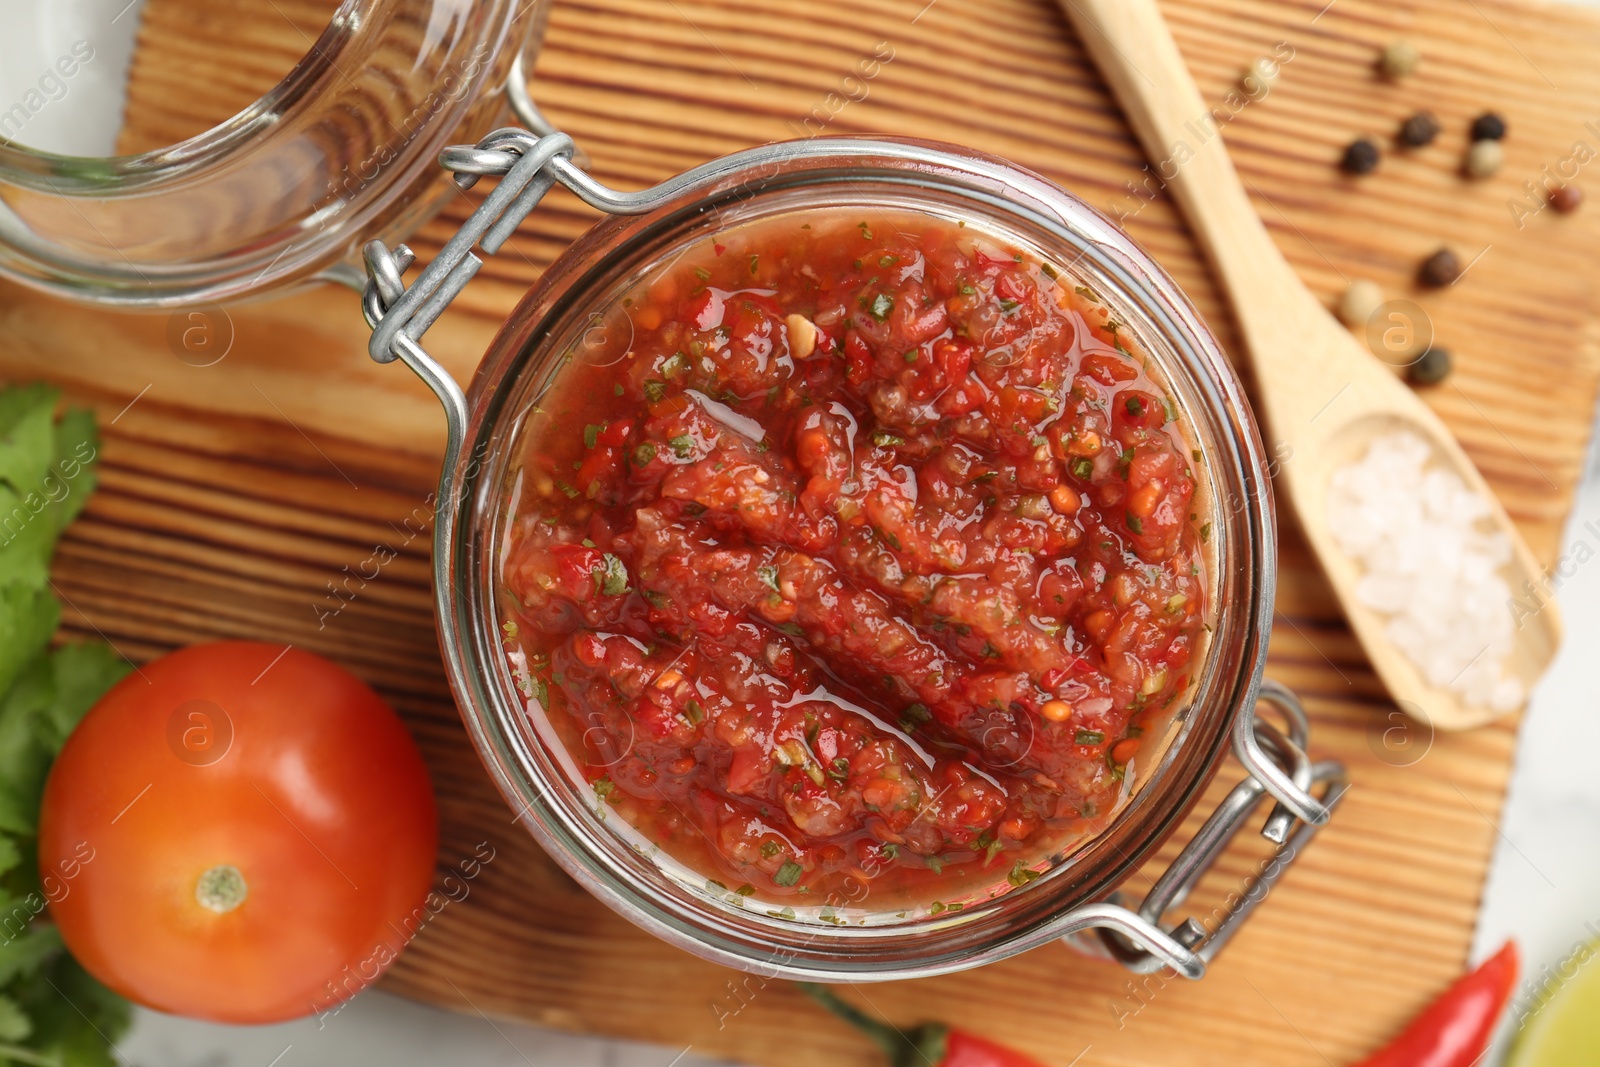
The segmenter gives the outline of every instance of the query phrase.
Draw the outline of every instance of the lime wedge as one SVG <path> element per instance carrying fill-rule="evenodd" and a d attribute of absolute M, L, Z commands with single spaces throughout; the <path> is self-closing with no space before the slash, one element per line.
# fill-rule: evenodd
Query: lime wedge
<path fill-rule="evenodd" d="M 1580 949 L 1556 967 L 1546 972 L 1536 992 L 1523 1002 L 1527 1013 L 1505 1067 L 1593 1067 L 1600 1062 L 1600 961 L 1600 942 Z"/>

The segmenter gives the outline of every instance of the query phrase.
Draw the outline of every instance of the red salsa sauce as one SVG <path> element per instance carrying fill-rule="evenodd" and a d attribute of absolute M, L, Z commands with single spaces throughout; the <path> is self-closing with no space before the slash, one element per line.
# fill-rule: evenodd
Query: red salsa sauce
<path fill-rule="evenodd" d="M 582 358 L 571 358 L 531 416 L 510 502 L 501 573 L 505 644 L 519 688 L 548 713 L 605 807 L 730 893 L 802 905 L 870 891 L 884 907 L 949 900 L 967 891 L 1024 885 L 1111 818 L 1130 791 L 1130 765 L 1187 688 L 1205 624 L 1207 518 L 1195 500 L 1198 462 L 1169 394 L 1100 296 L 1034 255 L 954 222 L 910 212 L 849 216 L 816 209 L 728 230 L 641 282 Z"/>

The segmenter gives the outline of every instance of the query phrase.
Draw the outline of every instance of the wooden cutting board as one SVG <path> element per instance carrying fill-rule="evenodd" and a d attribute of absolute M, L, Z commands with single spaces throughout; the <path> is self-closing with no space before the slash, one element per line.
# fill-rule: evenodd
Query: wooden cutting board
<path fill-rule="evenodd" d="M 100 413 L 105 430 L 103 486 L 65 540 L 55 567 L 71 637 L 103 635 L 136 660 L 211 637 L 254 637 L 323 651 L 370 679 L 401 708 L 428 756 L 443 810 L 442 876 L 484 841 L 496 852 L 463 901 L 446 907 L 383 982 L 388 990 L 468 1011 L 668 1044 L 765 1065 L 865 1065 L 880 1062 L 864 1043 L 824 1019 L 792 990 L 701 963 L 639 932 L 570 883 L 511 821 L 458 724 L 434 641 L 425 539 L 407 533 L 435 479 L 443 417 L 405 370 L 370 363 L 354 295 L 327 288 L 231 311 L 232 348 L 219 364 L 193 367 L 168 350 L 169 319 L 84 310 L 1 287 L 0 378 L 54 380 Z M 1600 21 L 1573 10 L 1474 0 L 1165 0 L 1163 7 L 1207 97 L 1220 103 L 1247 61 L 1286 40 L 1297 50 L 1271 98 L 1243 109 L 1226 137 L 1274 235 L 1310 285 L 1331 301 L 1349 278 L 1368 276 L 1428 308 L 1459 369 L 1428 394 L 1546 559 L 1554 555 L 1584 454 L 1600 369 L 1600 203 L 1568 218 L 1546 211 L 1517 225 L 1507 201 L 1583 142 L 1599 151 Z M 979 972 L 852 993 L 897 1022 L 942 1017 L 1034 1051 L 1045 1063 L 1137 1067 L 1340 1064 L 1374 1046 L 1429 1000 L 1464 963 L 1513 753 L 1515 722 L 1439 739 L 1410 767 L 1380 758 L 1391 709 L 1293 528 L 1286 529 L 1271 673 L 1304 694 L 1315 719 L 1315 752 L 1347 760 L 1355 785 L 1337 818 L 1201 983 L 1142 981 L 1054 946 Z M 829 133 L 893 132 L 972 145 L 1031 165 L 1106 210 L 1128 210 L 1145 161 L 1051 0 L 558 0 L 537 79 L 546 111 L 587 148 L 603 181 L 635 188 L 727 151 L 824 125 Z M 210 104 L 259 91 L 216 56 L 229 34 L 201 19 L 203 0 L 151 0 L 131 83 L 127 145 L 161 144 L 200 128 L 188 63 L 211 62 Z M 569 197 L 553 196 L 427 339 L 463 381 L 514 299 L 594 216 Z M 1128 229 L 1179 279 L 1228 346 L 1235 334 L 1181 220 L 1162 196 L 1128 217 Z M 1385 138 L 1417 108 L 1436 111 L 1446 131 L 1431 149 L 1388 156 L 1378 174 L 1357 181 L 1334 169 L 1343 144 L 1363 131 Z M 1456 174 L 1470 118 L 1491 105 L 1509 118 L 1508 163 L 1495 180 L 1468 184 Z M 1419 260 L 1447 241 L 1474 265 L 1454 289 L 1422 295 L 1409 281 Z M 1399 87 L 1371 74 L 1376 48 L 1404 34 L 1424 49 L 1423 69 Z M 1247 884 L 1263 853 L 1231 854 L 1195 901 L 1202 913 Z M 330 588 L 382 546 L 398 555 L 334 614 Z M 427 261 L 470 207 L 463 198 L 412 243 Z M 254 51 L 303 48 L 299 32 L 252 35 Z M 870 80 L 858 67 L 883 41 L 894 54 Z M 274 4 L 314 30 L 323 6 Z"/>

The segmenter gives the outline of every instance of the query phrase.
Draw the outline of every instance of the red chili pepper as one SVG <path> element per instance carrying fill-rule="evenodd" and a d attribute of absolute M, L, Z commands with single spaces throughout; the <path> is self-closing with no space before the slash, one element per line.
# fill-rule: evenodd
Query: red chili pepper
<path fill-rule="evenodd" d="M 1515 944 L 1509 941 L 1500 951 L 1456 982 L 1387 1047 L 1361 1063 L 1358 1067 L 1469 1067 L 1477 1062 L 1487 1046 L 1518 977 L 1519 961 Z"/>
<path fill-rule="evenodd" d="M 937 1022 L 923 1023 L 909 1030 L 903 1030 L 869 1016 L 824 987 L 809 983 L 800 983 L 800 988 L 831 1012 L 847 1021 L 871 1038 L 889 1056 L 891 1067 L 1042 1067 L 1038 1061 L 979 1037 Z"/>

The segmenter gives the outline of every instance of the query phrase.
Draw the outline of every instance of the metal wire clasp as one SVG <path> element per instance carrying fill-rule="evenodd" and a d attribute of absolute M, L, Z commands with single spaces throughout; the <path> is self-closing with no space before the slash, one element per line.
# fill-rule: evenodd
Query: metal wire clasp
<path fill-rule="evenodd" d="M 453 146 L 442 151 L 440 161 L 461 187 L 468 188 L 484 175 L 500 175 L 503 179 L 408 288 L 402 278 L 416 257 L 403 243 L 391 250 L 377 239 L 362 248 L 367 276 L 362 298 L 364 317 L 373 331 L 368 352 L 380 364 L 400 359 L 432 389 L 445 409 L 447 434 L 438 495 L 439 506 L 446 515 L 455 507 L 456 475 L 468 423 L 468 405 L 460 384 L 421 346 L 421 338 L 483 265 L 473 246 L 493 255 L 558 180 L 591 201 L 618 197 L 593 181 L 570 161 L 575 150 L 572 138 L 557 132 L 540 137 L 520 129 L 497 130 L 475 146 Z M 436 588 L 447 582 L 455 532 L 454 522 L 441 520 L 435 524 L 433 565 Z M 455 639 L 454 620 L 441 618 L 441 631 L 449 647 Z"/>
<path fill-rule="evenodd" d="M 693 169 L 657 185 L 635 192 L 618 192 L 596 181 L 574 161 L 577 151 L 571 136 L 556 131 L 540 136 L 520 128 L 502 128 L 475 144 L 444 148 L 438 160 L 462 189 L 470 188 L 483 176 L 499 176 L 501 181 L 408 288 L 401 279 L 416 257 L 403 243 L 391 250 L 380 241 L 369 241 L 362 250 L 368 279 L 363 290 L 363 312 L 372 332 L 368 354 L 379 363 L 402 360 L 437 392 L 446 409 L 451 442 L 456 442 L 465 429 L 466 405 L 458 384 L 421 348 L 420 339 L 480 269 L 483 261 L 473 252 L 474 245 L 493 256 L 557 182 L 591 206 L 613 215 L 645 214 L 670 201 L 674 195 L 716 169 L 716 163 Z"/>
<path fill-rule="evenodd" d="M 1234 751 L 1251 774 L 1233 789 L 1156 882 L 1137 908 L 1128 906 L 1120 892 L 1096 909 L 1121 913 L 1114 922 L 1092 922 L 1087 929 L 1070 931 L 1065 939 L 1073 947 L 1092 955 L 1113 959 L 1136 973 L 1151 973 L 1168 966 L 1188 978 L 1198 978 L 1326 822 L 1348 789 L 1345 767 L 1337 761 L 1312 762 L 1306 754 L 1310 723 L 1297 697 L 1288 688 L 1270 680 L 1263 683 L 1257 702 L 1240 712 L 1234 731 Z M 1169 927 L 1162 926 L 1168 913 L 1183 904 L 1192 890 L 1241 830 L 1266 796 L 1277 801 L 1262 828 L 1261 836 L 1279 846 L 1241 893 L 1231 894 L 1210 928 L 1191 916 Z M 1278 708 L 1287 722 L 1287 734 L 1259 715 L 1262 703 Z"/>
<path fill-rule="evenodd" d="M 462 189 L 470 188 L 482 176 L 501 176 L 501 181 L 408 288 L 402 278 L 416 257 L 404 243 L 391 250 L 380 241 L 369 241 L 362 250 L 368 279 L 363 290 L 363 313 L 372 332 L 368 355 L 381 364 L 401 360 L 433 390 L 445 409 L 447 424 L 446 449 L 440 493 L 443 501 L 461 451 L 469 410 L 460 384 L 421 346 L 421 338 L 482 267 L 482 261 L 473 251 L 474 245 L 493 256 L 557 181 L 597 208 L 615 213 L 635 213 L 653 208 L 664 185 L 633 194 L 615 192 L 597 182 L 571 161 L 577 149 L 569 136 L 558 131 L 539 136 L 522 129 L 504 127 L 472 146 L 450 146 L 441 153 L 440 162 Z M 436 561 L 446 554 L 447 542 L 435 545 Z"/>
<path fill-rule="evenodd" d="M 504 179 L 454 235 L 409 289 L 400 278 L 415 258 L 404 244 L 391 251 L 378 241 L 368 242 L 363 251 L 369 279 L 363 294 L 363 312 L 373 331 L 368 354 L 382 364 L 404 357 L 480 269 L 483 261 L 471 250 L 479 244 L 487 254 L 494 254 L 558 179 L 559 170 L 548 166 L 556 159 L 579 174 L 569 161 L 575 145 L 565 133 L 537 137 L 520 129 L 502 129 L 475 146 L 453 146 L 442 152 L 440 160 L 462 188 L 470 188 L 481 175 L 501 175 Z"/>

